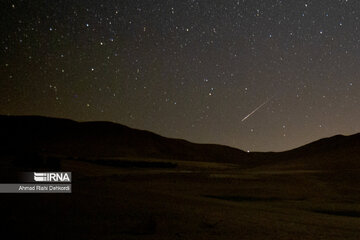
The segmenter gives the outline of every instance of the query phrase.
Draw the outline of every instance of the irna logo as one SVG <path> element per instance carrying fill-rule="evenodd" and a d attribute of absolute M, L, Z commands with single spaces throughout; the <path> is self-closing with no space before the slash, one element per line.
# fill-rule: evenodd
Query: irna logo
<path fill-rule="evenodd" d="M 44 172 L 38 173 L 40 172 L 34 172 L 34 180 L 37 182 L 71 182 L 70 178 L 69 173 L 65 172 Z"/>

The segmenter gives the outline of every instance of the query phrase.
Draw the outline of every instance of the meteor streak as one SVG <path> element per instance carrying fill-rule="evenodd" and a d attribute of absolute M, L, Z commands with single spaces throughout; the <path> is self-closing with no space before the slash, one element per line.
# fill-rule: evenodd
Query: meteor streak
<path fill-rule="evenodd" d="M 244 121 L 253 114 L 269 102 L 274 96 L 264 102 L 256 108 L 241 120 L 242 122 Z"/>

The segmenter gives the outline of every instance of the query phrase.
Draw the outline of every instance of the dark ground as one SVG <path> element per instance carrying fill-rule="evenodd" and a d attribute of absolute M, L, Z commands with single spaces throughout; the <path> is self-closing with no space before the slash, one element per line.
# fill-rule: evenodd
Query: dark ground
<path fill-rule="evenodd" d="M 29 239 L 41 238 L 62 239 L 360 239 L 360 190 L 359 185 L 360 175 L 358 170 L 350 171 L 288 170 L 268 170 L 264 168 L 240 169 L 235 164 L 205 163 L 177 161 L 177 168 L 135 168 L 107 166 L 70 160 L 62 160 L 62 170 L 73 171 L 73 194 L 2 194 L 0 201 L 1 210 L 4 214 L 7 226 L 6 230 Z M 157 160 L 141 160 L 151 162 Z"/>
<path fill-rule="evenodd" d="M 150 132 L 133 129 L 118 124 L 102 122 L 79 123 L 69 120 L 38 117 L 16 117 L 0 116 L 0 180 L 5 180 L 12 176 L 11 170 L 41 171 L 42 169 L 73 172 L 72 194 L 0 194 L 1 233 L 14 239 L 77 239 L 227 239 L 245 240 L 282 239 L 300 240 L 309 239 L 360 239 L 360 134 L 323 139 L 290 151 L 279 153 L 249 153 L 225 146 L 206 144 L 194 144 L 183 140 L 166 138 Z"/>

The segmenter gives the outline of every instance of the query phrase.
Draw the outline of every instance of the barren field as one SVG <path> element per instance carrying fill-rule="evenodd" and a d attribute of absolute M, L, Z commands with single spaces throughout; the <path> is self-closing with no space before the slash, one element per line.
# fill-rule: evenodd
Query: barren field
<path fill-rule="evenodd" d="M 62 160 L 62 170 L 73 172 L 73 194 L 3 194 L 0 201 L 3 213 L 8 212 L 7 222 L 9 225 L 6 229 L 21 235 L 41 238 L 49 236 L 54 239 L 240 239 L 360 239 L 360 204 L 359 171 L 350 171 L 288 170 L 284 169 L 278 170 L 263 168 L 242 169 L 233 164 L 227 164 L 185 161 L 143 160 L 126 160 L 127 164 L 115 166 L 105 165 L 94 162 L 86 162 Z M 128 162 L 134 162 L 133 167 Z"/>

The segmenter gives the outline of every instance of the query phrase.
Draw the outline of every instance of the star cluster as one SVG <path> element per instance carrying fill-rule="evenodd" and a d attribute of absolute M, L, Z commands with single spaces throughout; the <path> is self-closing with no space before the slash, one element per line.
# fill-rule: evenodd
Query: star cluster
<path fill-rule="evenodd" d="M 360 2 L 353 0 L 315 0 L 311 1 L 279 0 L 199 1 L 195 0 L 173 1 L 98 1 L 92 0 L 64 1 L 24 1 L 5 1 L 1 3 L 0 82 L 0 114 L 29 115 L 41 115 L 70 118 L 83 121 L 106 120 L 121 123 L 135 128 L 146 129 L 169 137 L 184 138 L 195 142 L 224 144 L 251 151 L 280 151 L 296 147 L 320 138 L 337 134 L 352 134 L 360 131 L 360 48 Z M 244 121 L 241 120 L 265 101 L 263 106 Z"/>

